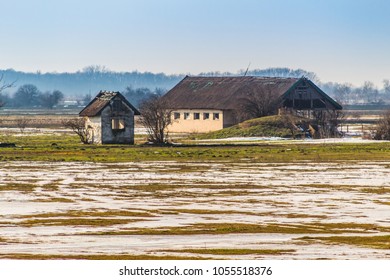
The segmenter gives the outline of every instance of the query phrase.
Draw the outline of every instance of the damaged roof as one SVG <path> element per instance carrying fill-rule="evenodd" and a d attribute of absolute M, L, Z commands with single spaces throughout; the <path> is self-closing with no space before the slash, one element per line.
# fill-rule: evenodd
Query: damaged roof
<path fill-rule="evenodd" d="M 234 110 L 241 101 L 248 96 L 248 92 L 253 92 L 270 91 L 276 95 L 284 98 L 288 92 L 292 90 L 299 82 L 303 80 L 307 81 L 316 88 L 317 92 L 330 102 L 337 109 L 343 108 L 309 80 L 303 77 L 299 78 L 262 77 L 246 76 L 209 77 L 199 76 L 193 77 L 187 76 L 167 93 L 163 98 L 169 105 L 170 109 L 204 109 L 227 110 Z"/>
<path fill-rule="evenodd" d="M 105 107 L 109 105 L 111 100 L 115 97 L 120 97 L 123 101 L 126 104 L 133 110 L 135 115 L 140 115 L 140 112 L 130 103 L 127 100 L 120 92 L 108 91 L 100 91 L 97 95 L 79 114 L 79 116 L 83 116 L 92 117 L 100 115 L 101 112 Z"/>
<path fill-rule="evenodd" d="M 172 89 L 163 97 L 170 105 L 174 109 L 212 109 L 227 110 L 235 108 L 239 99 L 244 98 L 250 88 L 263 89 L 271 87 L 274 93 L 280 96 L 290 89 L 299 79 L 295 78 L 276 78 L 254 77 L 247 76 L 233 77 L 193 77 L 187 76 Z"/>

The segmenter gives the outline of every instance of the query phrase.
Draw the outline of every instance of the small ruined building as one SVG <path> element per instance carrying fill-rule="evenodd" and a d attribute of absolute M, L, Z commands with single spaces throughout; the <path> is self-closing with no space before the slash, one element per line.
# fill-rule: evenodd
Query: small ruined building
<path fill-rule="evenodd" d="M 100 91 L 96 97 L 79 113 L 79 116 L 86 118 L 86 128 L 91 130 L 92 138 L 92 143 L 113 144 L 134 144 L 134 115 L 140 115 L 140 113 L 133 105 L 129 103 L 123 95 L 118 92 L 104 91 Z"/>
<path fill-rule="evenodd" d="M 267 108 L 274 114 L 283 111 L 288 111 L 298 115 L 309 117 L 326 112 L 334 112 L 342 109 L 341 105 L 336 102 L 326 94 L 311 81 L 306 78 L 276 78 L 243 76 L 239 77 L 193 77 L 187 76 L 166 94 L 163 98 L 169 108 L 173 110 L 172 115 L 173 121 L 168 130 L 172 132 L 207 132 L 222 129 L 234 125 L 243 120 L 240 116 L 246 110 L 244 104 L 254 103 L 256 105 L 268 102 L 272 108 Z"/>

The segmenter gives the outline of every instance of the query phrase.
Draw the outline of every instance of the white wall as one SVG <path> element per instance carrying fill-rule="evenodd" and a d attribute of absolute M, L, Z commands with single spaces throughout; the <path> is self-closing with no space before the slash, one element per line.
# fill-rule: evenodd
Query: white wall
<path fill-rule="evenodd" d="M 98 144 L 101 143 L 101 120 L 100 116 L 95 117 L 87 118 L 86 123 L 87 128 L 88 126 L 92 127 L 93 131 L 93 136 L 92 143 Z"/>
<path fill-rule="evenodd" d="M 219 110 L 192 109 L 191 110 L 173 110 L 172 115 L 173 124 L 168 127 L 168 132 L 184 132 L 195 133 L 200 132 L 200 133 L 213 131 L 223 129 L 223 111 Z M 174 113 L 180 113 L 180 119 L 174 119 Z M 194 113 L 199 113 L 199 119 L 194 119 Z M 209 119 L 204 119 L 204 114 L 209 113 Z M 213 119 L 214 114 L 219 114 L 219 119 Z M 185 113 L 189 114 L 187 119 L 184 119 L 184 115 Z"/>

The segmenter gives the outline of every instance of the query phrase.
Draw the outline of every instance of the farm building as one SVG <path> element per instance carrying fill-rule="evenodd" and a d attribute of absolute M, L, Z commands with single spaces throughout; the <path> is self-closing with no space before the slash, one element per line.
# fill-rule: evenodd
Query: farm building
<path fill-rule="evenodd" d="M 311 81 L 306 78 L 276 78 L 243 76 L 239 77 L 193 77 L 187 76 L 166 94 L 163 98 L 169 108 L 173 110 L 172 116 L 173 122 L 168 131 L 175 132 L 205 132 L 219 130 L 236 124 L 245 118 L 247 119 L 251 116 L 243 116 L 249 111 L 243 105 L 258 102 L 255 105 L 268 102 L 270 108 L 266 108 L 276 114 L 281 109 L 292 111 L 296 114 L 308 116 L 320 112 L 341 110 L 343 107 L 336 102 L 326 94 Z"/>
<path fill-rule="evenodd" d="M 106 91 L 100 91 L 96 97 L 79 113 L 79 117 L 86 117 L 86 126 L 91 130 L 93 143 L 112 144 L 134 144 L 134 115 L 140 115 L 139 111 L 131 104 L 126 99 L 123 95 L 118 92 Z"/>

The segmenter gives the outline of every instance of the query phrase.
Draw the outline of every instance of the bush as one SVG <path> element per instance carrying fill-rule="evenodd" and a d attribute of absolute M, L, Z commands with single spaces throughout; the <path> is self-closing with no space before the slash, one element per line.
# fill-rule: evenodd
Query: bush
<path fill-rule="evenodd" d="M 390 110 L 389 110 L 385 112 L 385 113 L 376 125 L 374 130 L 374 134 L 373 138 L 376 140 L 390 140 Z"/>

